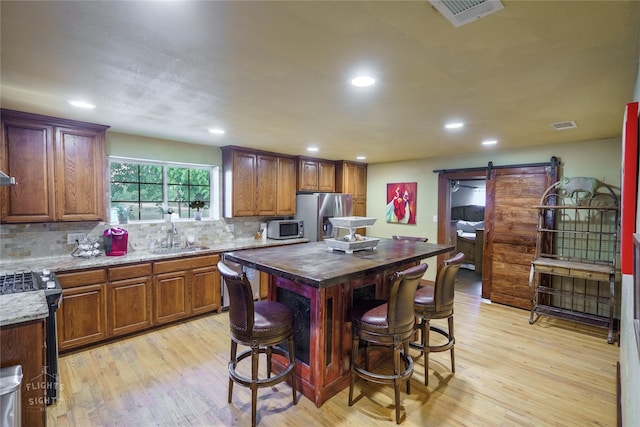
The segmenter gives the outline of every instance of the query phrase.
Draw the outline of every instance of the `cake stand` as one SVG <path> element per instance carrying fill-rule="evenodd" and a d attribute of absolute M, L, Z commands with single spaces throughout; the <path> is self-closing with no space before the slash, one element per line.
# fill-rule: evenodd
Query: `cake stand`
<path fill-rule="evenodd" d="M 349 234 L 341 238 L 336 239 L 334 238 L 325 239 L 326 244 L 330 251 L 336 250 L 343 251 L 348 254 L 353 254 L 354 251 L 369 250 L 374 250 L 380 239 L 371 237 L 357 235 L 354 231 L 358 228 L 372 226 L 375 222 L 377 218 L 352 216 L 350 217 L 340 217 L 328 218 L 333 226 L 339 228 L 344 228 L 349 230 Z"/>

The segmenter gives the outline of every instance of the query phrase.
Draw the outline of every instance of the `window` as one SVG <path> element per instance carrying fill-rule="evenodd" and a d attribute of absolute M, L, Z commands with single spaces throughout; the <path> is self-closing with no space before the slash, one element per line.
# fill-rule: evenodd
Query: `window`
<path fill-rule="evenodd" d="M 131 220 L 163 220 L 165 213 L 175 213 L 180 218 L 194 218 L 198 211 L 203 218 L 218 218 L 218 167 L 212 166 L 148 161 L 111 157 L 109 162 L 110 182 L 110 202 L 111 222 L 127 222 Z"/>

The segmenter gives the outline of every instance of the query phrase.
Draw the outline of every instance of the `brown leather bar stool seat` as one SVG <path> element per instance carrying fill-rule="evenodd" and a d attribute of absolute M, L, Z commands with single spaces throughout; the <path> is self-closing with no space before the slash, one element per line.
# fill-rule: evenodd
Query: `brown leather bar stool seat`
<path fill-rule="evenodd" d="M 353 405 L 353 391 L 355 380 L 359 377 L 372 382 L 384 384 L 393 384 L 395 391 L 395 401 L 396 423 L 400 424 L 400 384 L 405 381 L 407 393 L 410 394 L 410 378 L 413 372 L 413 361 L 409 354 L 409 345 L 413 332 L 415 320 L 413 310 L 414 296 L 420 280 L 427 269 L 427 264 L 421 264 L 397 273 L 390 277 L 389 300 L 365 300 L 352 308 L 352 332 L 353 336 L 351 353 L 350 370 L 349 406 Z M 382 374 L 369 370 L 369 360 L 368 353 L 369 345 L 387 347 L 393 349 L 393 374 Z M 364 351 L 364 367 L 358 364 L 359 348 L 361 340 L 365 344 Z"/>
<path fill-rule="evenodd" d="M 235 270 L 221 261 L 218 265 L 218 269 L 226 284 L 230 299 L 229 313 L 231 344 L 230 360 L 228 364 L 229 376 L 228 403 L 232 402 L 233 382 L 251 388 L 252 398 L 252 427 L 256 424 L 257 388 L 273 386 L 290 378 L 293 392 L 293 405 L 297 404 L 295 370 L 296 364 L 293 337 L 294 316 L 292 310 L 282 303 L 270 301 L 260 301 L 254 303 L 251 285 L 245 274 Z M 289 361 L 287 367 L 279 373 L 272 376 L 272 354 L 280 355 Z M 236 369 L 239 362 L 248 357 L 251 357 L 251 379 L 238 373 Z M 258 373 L 259 354 L 266 354 L 267 364 L 267 378 L 259 378 Z M 251 347 L 237 355 L 237 349 L 238 344 Z M 288 351 L 275 345 L 286 341 L 288 345 Z"/>
<path fill-rule="evenodd" d="M 416 292 L 414 302 L 414 309 L 416 320 L 415 329 L 420 332 L 420 342 L 412 342 L 410 347 L 420 349 L 424 356 L 425 376 L 425 385 L 428 385 L 429 369 L 429 353 L 440 352 L 450 350 L 451 364 L 451 370 L 455 374 L 455 365 L 454 346 L 455 342 L 454 331 L 454 287 L 459 269 L 465 257 L 463 253 L 459 253 L 453 257 L 445 261 L 437 276 L 436 281 L 420 287 Z M 446 343 L 434 346 L 430 345 L 430 330 L 445 337 Z M 429 323 L 431 319 L 444 319 L 448 319 L 448 332 Z"/>

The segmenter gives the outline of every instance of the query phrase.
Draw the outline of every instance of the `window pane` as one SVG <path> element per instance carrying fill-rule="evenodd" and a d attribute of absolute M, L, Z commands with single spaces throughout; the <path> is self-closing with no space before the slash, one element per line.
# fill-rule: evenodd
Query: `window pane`
<path fill-rule="evenodd" d="M 189 174 L 190 172 L 190 177 L 189 184 L 194 185 L 201 185 L 209 187 L 210 185 L 210 175 L 209 170 L 201 169 L 190 169 Z"/>
<path fill-rule="evenodd" d="M 111 186 L 111 202 L 137 202 L 139 199 L 138 187 L 137 183 L 117 183 L 113 182 Z"/>
<path fill-rule="evenodd" d="M 188 179 L 188 175 L 189 169 L 185 168 L 173 167 L 167 167 L 167 174 L 168 184 L 188 184 L 189 180 Z"/>
<path fill-rule="evenodd" d="M 142 220 L 152 220 L 163 219 L 164 213 L 162 209 L 161 203 L 142 202 L 140 205 L 141 206 L 140 210 L 140 214 L 139 218 Z"/>
<path fill-rule="evenodd" d="M 111 165 L 111 182 L 138 182 L 138 165 L 131 163 L 120 163 L 113 162 Z"/>
<path fill-rule="evenodd" d="M 162 184 L 140 184 L 140 200 L 150 202 L 163 202 L 163 188 Z"/>
<path fill-rule="evenodd" d="M 188 197 L 188 187 L 181 185 L 168 185 L 168 198 L 169 202 L 176 202 L 181 203 L 187 201 Z"/>
<path fill-rule="evenodd" d="M 197 186 L 189 186 L 189 201 L 194 201 L 199 200 L 204 201 L 208 206 L 210 198 L 210 192 L 209 187 Z"/>
<path fill-rule="evenodd" d="M 149 183 L 162 184 L 163 180 L 163 175 L 162 166 L 158 165 L 140 165 L 140 182 L 145 183 Z"/>

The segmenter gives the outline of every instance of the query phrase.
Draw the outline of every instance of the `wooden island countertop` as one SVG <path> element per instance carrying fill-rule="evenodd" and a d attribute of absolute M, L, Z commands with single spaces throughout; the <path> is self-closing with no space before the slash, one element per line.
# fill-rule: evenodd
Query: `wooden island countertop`
<path fill-rule="evenodd" d="M 455 248 L 451 245 L 447 245 L 381 238 L 376 249 L 359 251 L 349 254 L 339 251 L 330 251 L 325 242 L 317 242 L 268 248 L 254 249 L 230 252 L 225 254 L 225 259 L 245 265 L 276 276 L 292 280 L 296 282 L 317 288 L 329 287 L 357 277 L 373 274 L 449 252 Z"/>
<path fill-rule="evenodd" d="M 454 246 L 401 240 L 381 239 L 375 249 L 357 251 L 351 254 L 339 251 L 331 251 L 324 242 L 307 243 L 269 248 L 236 251 L 225 254 L 225 259 L 269 274 L 268 300 L 281 302 L 291 308 L 294 314 L 294 335 L 298 389 L 319 407 L 327 400 L 348 386 L 351 339 L 351 309 L 362 301 L 371 298 L 387 298 L 389 278 L 396 272 L 418 264 L 422 260 L 452 251 Z M 275 371 L 283 369 L 286 363 L 274 357 Z"/>

